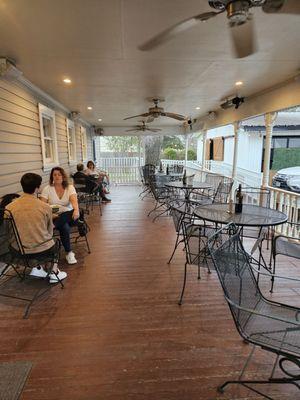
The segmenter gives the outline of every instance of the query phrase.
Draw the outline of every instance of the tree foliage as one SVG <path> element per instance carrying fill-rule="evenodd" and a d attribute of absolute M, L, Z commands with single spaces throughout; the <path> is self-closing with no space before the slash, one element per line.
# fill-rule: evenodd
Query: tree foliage
<path fill-rule="evenodd" d="M 162 149 L 164 150 L 168 148 L 171 148 L 177 150 L 184 149 L 184 144 L 180 136 L 164 136 L 163 138 Z"/>
<path fill-rule="evenodd" d="M 109 150 L 115 152 L 123 153 L 130 152 L 134 152 L 138 151 L 138 146 L 139 138 L 136 136 L 109 136 L 111 137 L 106 137 L 106 145 Z"/>

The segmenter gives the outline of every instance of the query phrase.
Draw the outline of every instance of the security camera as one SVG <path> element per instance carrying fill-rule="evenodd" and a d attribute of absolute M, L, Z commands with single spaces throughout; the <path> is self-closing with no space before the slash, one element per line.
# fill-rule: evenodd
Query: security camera
<path fill-rule="evenodd" d="M 244 97 L 239 97 L 237 96 L 231 99 L 229 99 L 223 100 L 222 105 L 221 103 L 221 108 L 226 109 L 230 108 L 234 106 L 235 106 L 235 109 L 239 108 L 239 107 L 244 101 Z"/>
<path fill-rule="evenodd" d="M 237 96 L 231 100 L 233 105 L 235 106 L 235 109 L 238 109 L 241 104 L 244 103 L 244 97 L 239 97 Z"/>
<path fill-rule="evenodd" d="M 75 121 L 79 119 L 80 117 L 80 112 L 76 111 L 71 111 L 69 115 L 69 118 Z"/>

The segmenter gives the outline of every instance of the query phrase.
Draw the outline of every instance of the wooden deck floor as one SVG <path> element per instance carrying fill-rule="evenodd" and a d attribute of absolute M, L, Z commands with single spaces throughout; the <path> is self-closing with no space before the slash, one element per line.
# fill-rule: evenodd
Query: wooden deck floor
<path fill-rule="evenodd" d="M 250 349 L 237 334 L 214 272 L 210 275 L 203 271 L 201 281 L 196 280 L 196 270 L 190 269 L 184 303 L 180 308 L 177 304 L 183 277 L 184 253 L 179 249 L 171 265 L 165 264 L 173 248 L 175 236 L 172 220 L 164 218 L 154 223 L 145 215 L 152 203 L 138 199 L 139 187 L 116 187 L 112 194 L 113 202 L 104 206 L 103 215 L 100 219 L 97 209 L 89 219 L 92 230 L 90 237 L 92 254 L 86 255 L 83 246 L 76 252 L 80 262 L 76 265 L 63 267 L 69 274 L 64 291 L 57 286 L 38 304 L 33 307 L 28 320 L 22 320 L 23 304 L 12 304 L 0 297 L 0 324 L 1 328 L 0 361 L 27 360 L 34 362 L 34 366 L 21 396 L 21 400 L 128 400 L 163 400 L 262 399 L 244 388 L 230 386 L 222 396 L 215 388 L 226 379 L 237 377 Z M 290 283 L 283 286 L 276 283 L 274 298 L 299 305 L 300 285 Z M 263 376 L 270 371 L 271 356 L 258 350 L 255 361 L 250 367 L 251 376 Z M 279 400 L 296 399 L 300 396 L 296 388 L 286 386 L 269 387 L 265 390 Z M 297 266 L 295 262 L 289 266 L 289 272 L 299 276 Z M 270 282 L 264 282 L 267 291 Z"/>

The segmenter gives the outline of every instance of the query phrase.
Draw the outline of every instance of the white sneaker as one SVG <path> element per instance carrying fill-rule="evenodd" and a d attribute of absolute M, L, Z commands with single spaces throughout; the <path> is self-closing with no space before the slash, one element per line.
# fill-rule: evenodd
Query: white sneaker
<path fill-rule="evenodd" d="M 56 283 L 60 281 L 61 281 L 67 277 L 67 273 L 63 271 L 59 271 L 59 269 L 57 274 L 56 275 L 53 271 L 49 276 L 50 280 L 50 283 Z"/>
<path fill-rule="evenodd" d="M 75 257 L 75 255 L 72 251 L 70 252 L 66 255 L 66 259 L 68 263 L 69 264 L 73 264 L 77 263 L 77 261 Z"/>
<path fill-rule="evenodd" d="M 47 277 L 48 274 L 47 273 L 43 268 L 33 267 L 29 275 L 32 276 L 36 277 L 43 278 Z"/>

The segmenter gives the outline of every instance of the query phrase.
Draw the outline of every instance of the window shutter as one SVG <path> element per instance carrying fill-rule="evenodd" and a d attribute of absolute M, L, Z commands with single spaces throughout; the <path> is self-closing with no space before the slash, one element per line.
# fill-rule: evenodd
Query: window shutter
<path fill-rule="evenodd" d="M 213 148 L 214 160 L 217 161 L 223 161 L 224 159 L 224 141 L 223 137 L 213 138 Z"/>
<path fill-rule="evenodd" d="M 210 144 L 211 140 L 209 139 L 207 139 L 205 143 L 205 160 L 210 160 Z"/>

